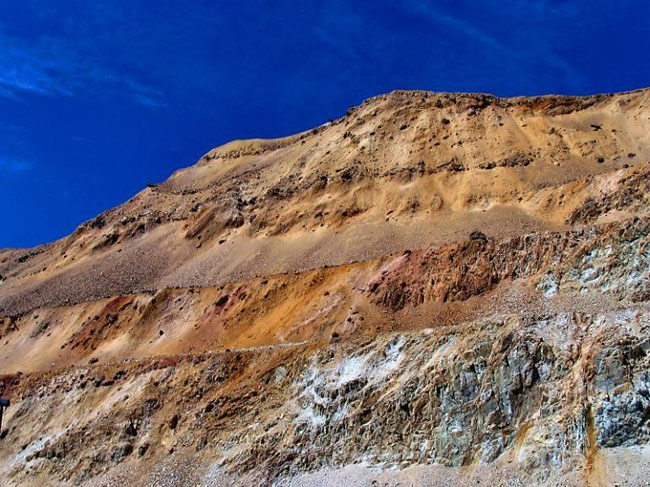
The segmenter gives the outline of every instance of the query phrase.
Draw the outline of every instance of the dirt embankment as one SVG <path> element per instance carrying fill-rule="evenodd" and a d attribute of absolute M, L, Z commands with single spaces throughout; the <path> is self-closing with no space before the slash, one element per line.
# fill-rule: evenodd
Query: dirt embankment
<path fill-rule="evenodd" d="M 483 485 L 522 486 L 644 485 L 647 477 L 650 405 L 650 230 L 649 226 L 650 90 L 610 95 L 500 99 L 489 95 L 397 92 L 370 99 L 335 121 L 286 139 L 237 141 L 211 151 L 197 163 L 80 226 L 71 236 L 39 248 L 0 251 L 0 392 L 11 398 L 0 439 L 0 481 L 7 486 L 80 485 L 186 486 L 267 485 Z"/>

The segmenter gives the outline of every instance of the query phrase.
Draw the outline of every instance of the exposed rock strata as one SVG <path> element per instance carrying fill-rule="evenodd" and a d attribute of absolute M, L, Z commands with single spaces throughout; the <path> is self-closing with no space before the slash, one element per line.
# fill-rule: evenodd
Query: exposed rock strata
<path fill-rule="evenodd" d="M 340 119 L 295 136 L 269 141 L 237 141 L 209 152 L 199 162 L 79 227 L 71 236 L 37 249 L 0 250 L 0 381 L 0 394 L 11 397 L 0 442 L 0 481 L 9 486 L 78 485 L 188 486 L 279 485 L 558 486 L 646 485 L 650 474 L 650 200 L 649 91 L 613 95 L 500 99 L 488 95 L 397 92 L 367 100 Z"/>

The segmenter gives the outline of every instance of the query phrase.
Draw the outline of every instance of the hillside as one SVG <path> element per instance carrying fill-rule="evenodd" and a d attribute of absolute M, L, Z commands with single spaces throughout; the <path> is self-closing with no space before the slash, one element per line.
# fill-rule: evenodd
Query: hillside
<path fill-rule="evenodd" d="M 0 476 L 6 485 L 172 485 L 503 485 L 642 485 L 650 475 L 650 313 L 650 89 L 625 93 L 578 97 L 558 96 L 499 98 L 490 95 L 399 91 L 369 99 L 337 120 L 284 139 L 235 141 L 206 153 L 198 162 L 78 227 L 69 237 L 36 248 L 0 250 L 0 372 L 0 394 L 12 397 L 0 443 Z"/>

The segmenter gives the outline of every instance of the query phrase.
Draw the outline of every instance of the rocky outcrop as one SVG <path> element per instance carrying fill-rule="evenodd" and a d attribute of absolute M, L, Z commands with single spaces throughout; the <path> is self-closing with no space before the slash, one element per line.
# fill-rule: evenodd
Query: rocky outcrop
<path fill-rule="evenodd" d="M 167 456 L 172 451 L 189 448 L 198 465 L 217 464 L 236 478 L 254 474 L 268 482 L 319 469 L 364 461 L 387 468 L 433 463 L 451 466 L 486 464 L 505 456 L 515 460 L 520 472 L 540 482 L 555 469 L 581 469 L 585 480 L 590 474 L 588 461 L 598 449 L 646 444 L 650 436 L 650 373 L 649 335 L 650 319 L 646 306 L 625 308 L 598 315 L 512 316 L 483 320 L 454 327 L 384 335 L 363 340 L 214 354 L 85 368 L 23 379 L 14 394 L 16 403 L 6 441 L 23 441 L 23 451 L 13 463 L 4 465 L 6 477 L 17 484 L 35 472 L 76 483 L 110 470 L 114 465 Z M 97 404 L 94 413 L 65 420 L 57 411 L 80 408 L 89 403 Z M 35 428 L 34 417 L 41 417 L 41 428 Z"/>
<path fill-rule="evenodd" d="M 208 152 L 199 162 L 80 226 L 71 236 L 36 249 L 0 250 L 0 381 L 0 395 L 12 398 L 0 434 L 0 484 L 14 487 L 127 485 L 136 487 L 378 485 L 511 487 L 645 485 L 650 475 L 650 225 L 648 210 L 650 90 L 613 95 L 503 99 L 483 94 L 395 92 L 368 100 L 339 119 L 295 136 L 269 141 L 236 141 Z"/>
<path fill-rule="evenodd" d="M 634 220 L 560 233 L 532 234 L 501 241 L 476 238 L 426 251 L 408 252 L 384 265 L 376 277 L 368 283 L 368 292 L 375 303 L 396 310 L 430 301 L 444 302 L 465 300 L 488 291 L 504 280 L 520 279 L 535 275 L 544 269 L 550 269 L 540 280 L 537 287 L 547 296 L 557 295 L 558 286 L 583 293 L 591 289 L 617 294 L 621 298 L 645 301 L 650 277 L 650 225 L 647 219 Z"/>
<path fill-rule="evenodd" d="M 397 92 L 367 100 L 340 119 L 286 139 L 237 141 L 209 152 L 194 166 L 176 172 L 165 183 L 151 185 L 123 204 L 81 225 L 71 236 L 37 249 L 6 252 L 0 255 L 0 313 L 13 316 L 46 306 L 66 306 L 78 302 L 169 287 L 214 286 L 262 275 L 313 269 L 461 240 L 475 229 L 493 237 L 519 236 L 530 232 L 564 230 L 568 225 L 601 223 L 603 219 L 617 220 L 647 213 L 647 188 L 650 90 L 588 97 L 545 97 L 502 99 L 488 95 Z"/>

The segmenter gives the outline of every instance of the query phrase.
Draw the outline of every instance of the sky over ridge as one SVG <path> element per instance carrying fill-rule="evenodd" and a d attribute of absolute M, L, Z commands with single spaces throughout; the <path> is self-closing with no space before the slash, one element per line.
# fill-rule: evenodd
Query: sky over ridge
<path fill-rule="evenodd" d="M 175 170 L 194 163 L 204 152 L 231 139 L 285 136 L 338 117 L 365 98 L 396 89 L 488 92 L 503 96 L 552 93 L 581 94 L 627 90 L 649 86 L 650 6 L 647 2 L 575 1 L 355 1 L 299 2 L 163 1 L 25 1 L 0 4 L 0 219 L 0 247 L 30 246 L 63 237 L 85 220 L 128 199 L 150 182 L 162 181 Z"/>

